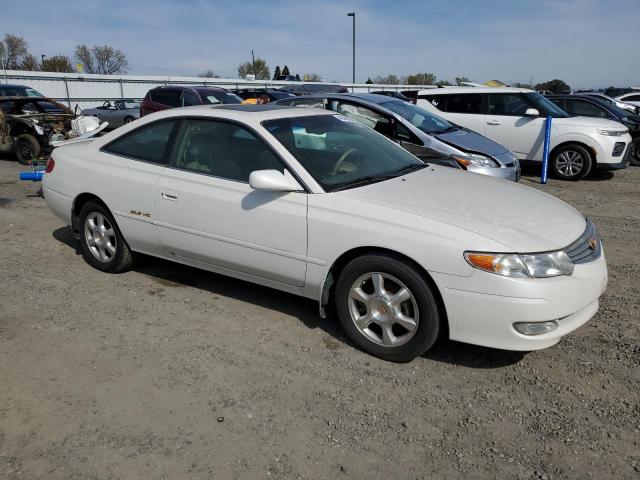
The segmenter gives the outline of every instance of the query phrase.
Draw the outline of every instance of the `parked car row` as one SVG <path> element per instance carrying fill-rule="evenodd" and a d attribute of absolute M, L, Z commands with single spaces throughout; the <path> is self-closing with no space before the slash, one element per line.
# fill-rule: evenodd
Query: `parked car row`
<path fill-rule="evenodd" d="M 607 268 L 599 237 L 593 223 L 564 202 L 536 190 L 496 178 L 425 163 L 388 138 L 391 132 L 408 132 L 423 142 L 453 142 L 456 137 L 493 148 L 495 144 L 400 100 L 384 97 L 329 96 L 311 100 L 325 108 L 297 108 L 278 105 L 211 105 L 162 110 L 125 125 L 101 137 L 56 148 L 49 159 L 43 181 L 44 198 L 52 212 L 79 234 L 83 259 L 97 270 L 115 273 L 128 269 L 137 254 L 151 255 L 253 282 L 316 300 L 322 314 L 332 308 L 352 343 L 373 355 L 392 361 L 408 361 L 427 351 L 442 334 L 459 341 L 497 348 L 528 351 L 549 347 L 590 319 L 598 309 L 598 299 L 607 286 Z"/>
<path fill-rule="evenodd" d="M 585 177 L 593 169 L 607 169 L 612 170 L 626 168 L 633 153 L 632 139 L 626 126 L 610 119 L 584 116 L 572 117 L 545 96 L 531 90 L 514 88 L 479 88 L 461 87 L 423 90 L 418 93 L 418 105 L 437 113 L 452 122 L 482 134 L 513 151 L 520 161 L 541 161 L 543 154 L 545 117 L 552 117 L 552 126 L 550 150 L 550 169 L 557 177 L 567 180 L 577 180 Z"/>

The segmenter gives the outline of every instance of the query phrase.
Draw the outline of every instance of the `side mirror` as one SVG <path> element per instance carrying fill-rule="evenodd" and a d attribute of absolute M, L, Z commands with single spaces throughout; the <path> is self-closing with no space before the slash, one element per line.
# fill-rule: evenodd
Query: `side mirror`
<path fill-rule="evenodd" d="M 533 117 L 537 117 L 540 116 L 540 111 L 534 108 L 528 108 L 525 112 L 525 116 Z"/>
<path fill-rule="evenodd" d="M 255 190 L 282 192 L 296 191 L 298 189 L 284 174 L 277 170 L 258 170 L 251 172 L 249 179 L 250 186 Z"/>

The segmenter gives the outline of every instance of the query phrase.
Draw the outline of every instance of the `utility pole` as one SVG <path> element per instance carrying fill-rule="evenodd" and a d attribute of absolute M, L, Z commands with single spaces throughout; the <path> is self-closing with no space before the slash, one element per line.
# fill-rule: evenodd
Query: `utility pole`
<path fill-rule="evenodd" d="M 41 68 L 43 72 L 44 70 L 44 60 L 46 56 L 47 55 L 42 54 L 41 57 Z"/>
<path fill-rule="evenodd" d="M 252 72 L 254 75 L 256 74 L 255 69 L 255 61 L 254 52 L 252 48 L 251 52 L 252 56 Z"/>
<path fill-rule="evenodd" d="M 355 19 L 356 15 L 355 12 L 351 12 L 346 15 L 352 17 L 353 21 L 352 23 L 353 27 L 353 35 L 352 56 L 352 83 L 355 84 L 355 34 L 356 36 L 355 29 Z M 353 91 L 353 86 L 352 89 Z"/>

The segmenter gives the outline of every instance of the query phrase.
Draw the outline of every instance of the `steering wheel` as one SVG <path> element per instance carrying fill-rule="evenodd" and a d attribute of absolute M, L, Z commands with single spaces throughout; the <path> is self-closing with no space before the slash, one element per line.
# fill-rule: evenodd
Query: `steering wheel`
<path fill-rule="evenodd" d="M 352 155 L 352 154 L 357 153 L 357 149 L 355 148 L 350 148 L 344 152 L 336 163 L 332 171 L 333 174 L 337 174 L 341 166 L 345 163 L 346 159 Z"/>

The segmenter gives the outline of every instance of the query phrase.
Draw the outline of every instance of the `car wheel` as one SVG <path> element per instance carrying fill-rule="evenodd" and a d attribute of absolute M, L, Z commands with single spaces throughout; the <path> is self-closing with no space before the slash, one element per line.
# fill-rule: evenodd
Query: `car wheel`
<path fill-rule="evenodd" d="M 14 152 L 20 164 L 28 165 L 35 160 L 39 156 L 41 149 L 37 139 L 33 135 L 27 134 L 21 134 L 14 140 Z"/>
<path fill-rule="evenodd" d="M 104 206 L 93 202 L 87 202 L 81 209 L 79 218 L 81 250 L 85 261 L 95 268 L 104 272 L 115 273 L 127 270 L 133 263 L 132 254 L 111 214 Z"/>
<path fill-rule="evenodd" d="M 563 180 L 577 181 L 583 178 L 590 172 L 592 165 L 592 160 L 591 155 L 583 146 L 572 144 L 560 147 L 554 152 L 550 161 L 551 168 L 555 176 Z"/>
<path fill-rule="evenodd" d="M 344 330 L 354 343 L 367 352 L 382 359 L 401 362 L 409 361 L 427 351 L 437 341 L 440 325 L 440 320 L 436 301 L 431 288 L 419 272 L 408 263 L 387 255 L 366 255 L 350 262 L 341 273 L 338 279 L 335 297 L 337 314 Z"/>
<path fill-rule="evenodd" d="M 128 116 L 124 118 L 124 124 L 127 124 L 133 121 L 135 119 L 133 118 L 134 117 Z"/>
<path fill-rule="evenodd" d="M 637 137 L 632 141 L 634 150 L 632 155 L 630 157 L 630 163 L 635 166 L 640 166 L 640 136 L 638 137 Z"/>

